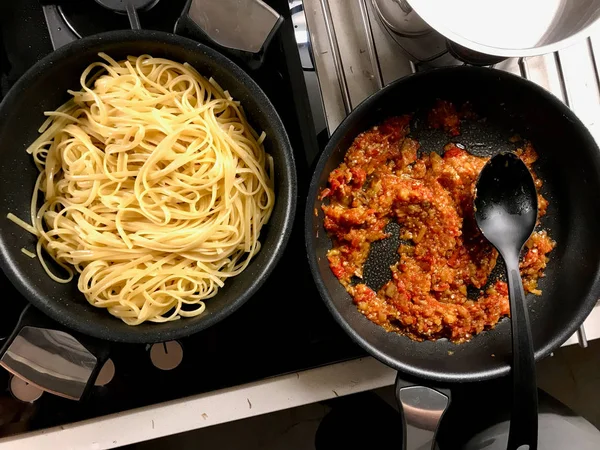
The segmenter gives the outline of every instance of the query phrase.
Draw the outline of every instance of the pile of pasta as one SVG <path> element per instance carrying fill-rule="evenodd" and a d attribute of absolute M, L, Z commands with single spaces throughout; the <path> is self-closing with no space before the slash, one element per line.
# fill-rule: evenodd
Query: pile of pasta
<path fill-rule="evenodd" d="M 147 321 L 162 322 L 200 315 L 205 309 L 205 300 L 215 296 L 226 280 L 241 273 L 260 249 L 259 234 L 271 215 L 275 200 L 273 185 L 273 161 L 263 148 L 264 133 L 259 136 L 248 123 L 240 105 L 212 79 L 208 80 L 189 65 L 144 55 L 117 61 L 105 54 L 99 54 L 101 60 L 88 66 L 81 76 L 81 90 L 69 92 L 72 98 L 55 111 L 46 113 L 48 118 L 40 129 L 41 135 L 29 148 L 40 173 L 36 183 L 31 205 L 31 226 L 10 214 L 11 219 L 38 236 L 37 255 L 51 277 L 58 282 L 70 282 L 78 272 L 78 287 L 90 304 L 108 311 L 131 326 Z M 68 273 L 65 277 L 54 275 L 44 260 L 44 250 Z"/>

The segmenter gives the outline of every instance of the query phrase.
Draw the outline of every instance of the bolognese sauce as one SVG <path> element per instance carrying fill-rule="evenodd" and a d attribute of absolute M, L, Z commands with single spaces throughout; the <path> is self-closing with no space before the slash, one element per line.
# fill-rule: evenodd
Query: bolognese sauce
<path fill-rule="evenodd" d="M 508 289 L 505 281 L 488 281 L 499 255 L 478 230 L 473 213 L 473 199 L 475 182 L 487 159 L 473 155 L 455 144 L 447 144 L 441 153 L 419 154 L 419 142 L 409 136 L 411 116 L 392 117 L 356 137 L 340 165 L 330 173 L 327 187 L 321 193 L 321 198 L 329 200 L 322 206 L 324 213 L 324 225 L 334 244 L 327 256 L 331 270 L 351 295 L 359 311 L 370 320 L 388 330 L 398 332 L 416 340 L 433 340 L 444 337 L 458 343 L 469 340 L 473 335 L 494 327 L 502 317 L 509 315 Z M 399 262 L 391 266 L 391 280 L 376 292 L 362 282 L 363 269 L 372 243 L 388 236 L 385 229 L 390 220 L 400 224 Z M 540 295 L 537 284 L 548 261 L 547 254 L 556 246 L 545 230 L 535 231 L 526 244 L 520 265 L 525 292 Z M 459 119 L 453 106 L 447 102 L 439 102 L 429 115 L 430 126 L 444 128 L 452 137 L 458 134 Z M 517 153 L 531 170 L 538 156 L 530 143 L 525 142 Z M 533 173 L 539 197 L 539 218 L 546 213 L 548 202 L 539 192 L 543 182 Z M 468 288 L 475 288 L 480 293 L 474 299 L 466 293 Z"/>

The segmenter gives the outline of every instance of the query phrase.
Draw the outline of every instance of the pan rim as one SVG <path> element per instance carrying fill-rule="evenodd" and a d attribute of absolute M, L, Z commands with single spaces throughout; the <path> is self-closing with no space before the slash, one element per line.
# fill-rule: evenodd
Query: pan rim
<path fill-rule="evenodd" d="M 326 164 L 340 141 L 345 136 L 345 128 L 364 111 L 368 111 L 379 99 L 398 86 L 410 80 L 430 77 L 432 73 L 442 76 L 446 73 L 463 72 L 481 73 L 489 76 L 490 73 L 514 83 L 521 83 L 537 95 L 545 97 L 567 120 L 576 124 L 596 151 L 595 168 L 596 175 L 600 178 L 600 149 L 590 132 L 573 111 L 554 95 L 540 86 L 520 76 L 493 68 L 470 66 L 456 66 L 437 68 L 412 74 L 396 80 L 365 99 L 349 114 L 341 122 L 331 136 L 315 167 L 307 198 L 305 210 L 305 240 L 307 256 L 314 281 L 327 308 L 337 322 L 353 341 L 379 361 L 404 374 L 435 382 L 446 383 L 464 383 L 488 380 L 508 375 L 510 371 L 510 364 L 505 362 L 502 366 L 492 369 L 455 373 L 423 369 L 392 357 L 360 336 L 348 322 L 337 308 L 320 275 L 316 252 L 312 250 L 315 246 L 316 237 L 312 231 L 314 220 L 314 206 L 319 187 L 318 182 Z M 547 356 L 571 337 L 596 305 L 598 298 L 592 292 L 600 292 L 600 265 L 599 263 L 587 294 L 576 316 L 576 320 L 563 328 L 543 346 L 535 350 L 535 360 L 539 361 Z"/>
<path fill-rule="evenodd" d="M 260 86 L 241 68 L 231 60 L 219 52 L 203 44 L 176 34 L 152 30 L 117 30 L 98 34 L 73 41 L 50 53 L 30 67 L 14 84 L 0 104 L 0 134 L 4 128 L 2 117 L 8 117 L 12 105 L 19 102 L 19 93 L 27 88 L 28 84 L 40 77 L 40 70 L 70 56 L 84 47 L 135 41 L 161 43 L 184 48 L 206 56 L 228 71 L 243 84 L 250 88 L 257 103 L 261 105 L 265 115 L 279 131 L 276 142 L 283 156 L 285 172 L 278 175 L 286 181 L 284 190 L 278 193 L 276 201 L 282 205 L 282 226 L 269 232 L 273 237 L 272 248 L 266 258 L 264 265 L 258 267 L 253 280 L 242 294 L 213 314 L 198 316 L 198 320 L 190 324 L 187 319 L 177 321 L 179 326 L 173 328 L 163 329 L 170 324 L 150 323 L 151 328 L 142 328 L 138 326 L 129 326 L 116 329 L 70 314 L 61 314 L 61 310 L 52 307 L 53 299 L 41 300 L 46 296 L 28 290 L 16 267 L 6 248 L 4 239 L 0 240 L 0 267 L 13 285 L 26 300 L 58 323 L 86 335 L 103 340 L 126 343 L 154 343 L 182 338 L 206 329 L 232 314 L 254 295 L 267 279 L 279 261 L 288 243 L 297 208 L 297 175 L 294 156 L 287 132 L 277 111 Z M 120 320 L 114 316 L 109 318 L 119 325 Z"/>

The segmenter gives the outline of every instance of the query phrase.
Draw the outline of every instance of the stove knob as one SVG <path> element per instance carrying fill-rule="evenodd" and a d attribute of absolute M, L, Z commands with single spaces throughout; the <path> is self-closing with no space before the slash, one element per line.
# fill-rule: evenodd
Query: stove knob
<path fill-rule="evenodd" d="M 183 350 L 181 344 L 176 341 L 168 341 L 161 343 L 153 344 L 150 350 L 150 358 L 154 366 L 162 370 L 171 370 L 177 367 L 181 362 L 183 358 Z"/>
<path fill-rule="evenodd" d="M 96 386 L 104 386 L 111 382 L 115 374 L 115 366 L 112 360 L 108 359 L 103 366 L 99 372 L 94 384 Z"/>
<path fill-rule="evenodd" d="M 32 403 L 39 399 L 43 393 L 43 391 L 37 387 L 16 376 L 12 376 L 10 382 L 10 390 L 14 397 L 24 402 Z"/>

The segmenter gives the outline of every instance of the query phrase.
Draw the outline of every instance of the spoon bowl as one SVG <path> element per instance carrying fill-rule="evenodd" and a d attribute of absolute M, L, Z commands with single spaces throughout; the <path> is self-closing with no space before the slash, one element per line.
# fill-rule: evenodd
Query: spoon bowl
<path fill-rule="evenodd" d="M 537 194 L 533 178 L 524 162 L 515 153 L 501 153 L 489 160 L 482 170 L 476 185 L 475 206 L 475 218 L 480 229 L 488 241 L 504 256 L 504 252 L 517 249 L 517 254 L 531 235 L 535 227 L 537 219 Z"/>

